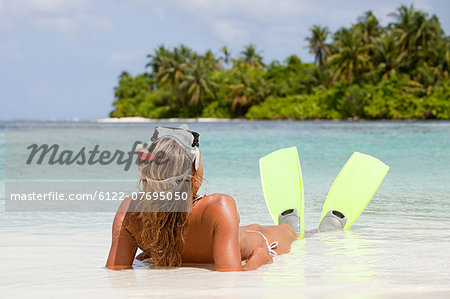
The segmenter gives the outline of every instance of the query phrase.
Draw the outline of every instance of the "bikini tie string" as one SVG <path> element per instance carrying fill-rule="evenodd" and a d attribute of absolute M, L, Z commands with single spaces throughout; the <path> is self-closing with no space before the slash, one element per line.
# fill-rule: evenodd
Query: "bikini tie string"
<path fill-rule="evenodd" d="M 265 242 L 268 250 L 268 252 L 272 257 L 279 254 L 273 249 L 276 249 L 279 244 L 278 241 L 271 242 L 270 246 L 267 239 L 262 232 L 254 230 L 248 230 L 245 232 L 254 232 L 259 234 L 260 235 L 261 235 Z"/>
<path fill-rule="evenodd" d="M 277 255 L 277 252 L 273 250 L 276 249 L 279 243 L 277 242 L 279 241 L 275 241 L 271 243 L 269 247 L 268 245 L 269 254 L 271 254 L 273 256 Z"/>

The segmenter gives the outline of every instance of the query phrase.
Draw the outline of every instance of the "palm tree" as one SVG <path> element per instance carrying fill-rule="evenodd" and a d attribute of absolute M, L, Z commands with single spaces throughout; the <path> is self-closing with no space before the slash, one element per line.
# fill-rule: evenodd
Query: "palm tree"
<path fill-rule="evenodd" d="M 195 60 L 196 59 L 198 55 L 188 47 L 183 44 L 180 44 L 179 48 L 175 48 L 173 52 L 177 52 L 179 56 L 180 56 L 182 60 L 191 62 Z"/>
<path fill-rule="evenodd" d="M 293 70 L 297 70 L 302 66 L 302 62 L 300 58 L 296 55 L 290 55 L 285 61 L 285 62 L 287 65 L 288 69 Z"/>
<path fill-rule="evenodd" d="M 179 49 L 175 48 L 173 51 L 161 57 L 158 70 L 154 77 L 159 85 L 164 85 L 169 84 L 171 88 L 174 95 L 177 95 L 179 102 L 180 106 L 183 107 L 186 105 L 184 94 L 181 92 L 180 87 L 181 82 L 183 81 L 188 63 L 187 59 L 187 54 L 186 49 Z"/>
<path fill-rule="evenodd" d="M 395 18 L 395 22 L 389 24 L 389 26 L 400 42 L 401 52 L 408 52 L 409 54 L 406 58 L 407 62 L 406 69 L 407 73 L 416 73 L 420 64 L 425 61 L 428 64 L 435 65 L 439 65 L 441 58 L 436 50 L 439 46 L 438 45 L 444 34 L 438 19 L 435 15 L 428 17 L 428 14 L 424 12 L 416 10 L 412 4 L 410 7 L 404 6 L 399 7 L 395 13 L 389 15 Z"/>
<path fill-rule="evenodd" d="M 438 53 L 438 57 L 440 61 L 440 66 L 443 80 L 448 80 L 449 78 L 450 66 L 450 37 L 447 36 L 439 41 L 437 49 Z"/>
<path fill-rule="evenodd" d="M 157 73 L 156 78 L 159 82 L 163 84 L 170 83 L 174 88 L 181 82 L 184 75 L 186 65 L 186 61 L 185 61 L 180 57 L 178 52 L 174 52 L 174 55 L 170 57 L 163 57 L 162 61 Z"/>
<path fill-rule="evenodd" d="M 231 60 L 231 53 L 228 48 L 229 47 L 223 46 L 221 49 L 221 51 L 223 55 L 223 57 L 221 59 L 225 65 L 229 65 L 229 64 Z"/>
<path fill-rule="evenodd" d="M 253 44 L 249 44 L 249 45 L 243 47 L 245 48 L 241 53 L 243 60 L 244 61 L 250 65 L 250 67 L 255 67 L 264 66 L 264 65 L 262 61 L 263 59 L 261 55 L 262 53 L 261 51 L 257 51 L 254 45 Z"/>
<path fill-rule="evenodd" d="M 368 48 L 368 54 L 370 58 L 367 65 L 367 70 L 369 73 L 375 71 L 377 67 L 374 63 L 374 59 L 373 58 L 375 53 L 373 44 L 378 37 L 383 33 L 383 28 L 379 25 L 379 21 L 371 10 L 365 12 L 362 16 L 358 18 L 358 21 L 356 25 L 354 25 L 354 29 L 360 31 L 363 41 L 366 45 L 370 45 Z"/>
<path fill-rule="evenodd" d="M 317 68 L 313 71 L 311 82 L 311 85 L 319 89 L 324 89 L 329 88 L 332 82 L 332 75 L 329 69 L 325 69 Z"/>
<path fill-rule="evenodd" d="M 241 115 L 245 115 L 248 109 L 252 105 L 257 104 L 264 100 L 270 93 L 273 89 L 271 84 L 264 79 L 265 71 L 253 68 L 248 64 L 237 64 L 230 72 L 230 77 L 227 83 L 227 94 L 228 98 L 231 103 L 231 109 Z"/>
<path fill-rule="evenodd" d="M 422 22 L 416 34 L 416 46 L 419 51 L 417 53 L 417 58 L 421 61 L 425 60 L 428 63 L 438 65 L 441 63 L 442 56 L 441 58 L 438 52 L 439 42 L 444 34 L 439 21 L 437 17 L 434 14 L 432 17 Z"/>
<path fill-rule="evenodd" d="M 310 53 L 314 55 L 315 59 L 315 63 L 322 67 L 323 67 L 324 62 L 330 54 L 330 50 L 329 46 L 326 42 L 327 36 L 328 38 L 329 31 L 327 27 L 322 27 L 318 25 L 314 25 L 313 27 L 309 29 L 311 33 L 311 37 L 307 37 L 308 44 L 306 47 L 310 49 Z"/>
<path fill-rule="evenodd" d="M 361 82 L 361 73 L 364 67 L 364 63 L 368 61 L 369 58 L 367 52 L 368 46 L 363 44 L 360 34 L 357 30 L 351 31 L 343 27 L 335 36 L 334 46 L 335 46 L 338 52 L 329 57 L 328 61 L 330 65 L 334 70 L 333 75 L 334 79 L 342 80 L 346 78 L 348 80 L 348 84 L 351 85 L 353 81 L 354 76 L 358 82 Z"/>
<path fill-rule="evenodd" d="M 208 96 L 213 99 L 217 98 L 216 97 L 214 91 L 217 87 L 217 84 L 210 78 L 209 74 L 209 70 L 206 59 L 198 58 L 194 63 L 190 65 L 188 72 L 180 86 L 181 89 L 185 91 L 190 104 L 195 105 L 201 103 L 202 107 L 205 107 L 205 97 Z"/>
<path fill-rule="evenodd" d="M 364 13 L 364 15 L 358 18 L 358 22 L 355 27 L 357 28 L 354 28 L 361 31 L 362 38 L 364 42 L 368 44 L 369 43 L 373 42 L 373 39 L 379 36 L 382 32 L 383 31 L 379 24 L 379 22 L 375 15 L 374 15 L 372 11 L 368 11 Z"/>
<path fill-rule="evenodd" d="M 376 63 L 373 59 L 375 55 L 375 40 L 384 32 L 383 28 L 379 25 L 379 21 L 373 13 L 373 12 L 369 10 L 364 13 L 363 15 L 358 18 L 358 22 L 350 28 L 358 31 L 364 44 L 367 45 L 367 55 L 371 58 L 367 61 L 365 77 L 368 78 L 373 78 L 373 79 L 377 77 L 377 67 Z"/>
<path fill-rule="evenodd" d="M 218 62 L 215 57 L 214 53 L 210 50 L 207 50 L 204 56 L 204 61 L 205 63 L 207 68 L 211 70 L 217 70 L 221 67 L 220 66 Z"/>
<path fill-rule="evenodd" d="M 389 76 L 397 74 L 400 69 L 404 64 L 404 62 L 407 52 L 401 52 L 400 50 L 399 43 L 392 34 L 383 34 L 375 40 L 375 45 L 374 50 L 375 54 L 374 60 L 377 64 L 377 68 L 382 75 L 382 81 L 386 80 Z"/>
<path fill-rule="evenodd" d="M 417 17 L 415 16 L 416 12 L 412 4 L 409 8 L 403 4 L 393 13 L 388 15 L 395 18 L 396 22 L 390 23 L 388 27 L 392 28 L 395 34 L 401 45 L 401 52 L 409 51 L 414 48 L 415 42 L 415 34 L 417 31 L 416 21 Z"/>
<path fill-rule="evenodd" d="M 441 74 L 440 70 L 438 67 L 434 67 L 427 64 L 427 62 L 423 61 L 419 64 L 419 65 L 417 69 L 417 76 L 418 77 L 413 80 L 420 82 L 426 89 L 426 91 L 429 95 L 432 91 L 432 88 L 438 81 Z"/>
<path fill-rule="evenodd" d="M 151 67 L 152 71 L 151 73 L 154 78 L 158 72 L 160 67 L 161 67 L 163 59 L 168 58 L 166 57 L 170 56 L 170 51 L 165 48 L 164 45 L 160 45 L 157 49 L 154 50 L 154 54 L 148 54 L 147 56 L 150 60 L 146 65 L 145 67 L 147 68 Z"/>

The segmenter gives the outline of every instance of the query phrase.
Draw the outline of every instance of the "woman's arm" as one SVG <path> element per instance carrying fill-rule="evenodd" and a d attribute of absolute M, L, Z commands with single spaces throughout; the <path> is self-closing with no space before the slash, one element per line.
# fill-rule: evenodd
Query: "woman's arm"
<path fill-rule="evenodd" d="M 106 266 L 108 269 L 117 270 L 127 269 L 131 268 L 137 249 L 137 245 L 135 240 L 128 230 L 123 224 L 126 213 L 120 207 L 114 219 L 112 230 L 112 242 Z M 121 203 L 124 204 L 125 202 Z"/>
<path fill-rule="evenodd" d="M 221 271 L 242 271 L 241 262 L 241 256 L 239 240 L 239 217 L 236 205 L 233 198 L 222 194 L 205 212 L 208 218 L 210 219 L 213 226 L 213 254 L 216 270 Z"/>
<path fill-rule="evenodd" d="M 250 257 L 242 269 L 245 271 L 252 270 L 254 270 L 265 264 L 272 263 L 273 263 L 273 259 L 271 255 L 268 252 L 267 248 L 260 247 L 256 247 L 253 251 Z"/>
<path fill-rule="evenodd" d="M 246 264 L 242 267 L 242 259 L 240 250 L 239 229 L 239 214 L 237 210 L 236 204 L 233 198 L 229 196 L 224 195 L 215 202 L 207 212 L 207 214 L 214 222 L 213 253 L 216 270 L 221 271 L 233 271 L 254 270 L 264 264 L 274 262 L 268 253 L 266 248 L 258 248 L 254 249 Z"/>

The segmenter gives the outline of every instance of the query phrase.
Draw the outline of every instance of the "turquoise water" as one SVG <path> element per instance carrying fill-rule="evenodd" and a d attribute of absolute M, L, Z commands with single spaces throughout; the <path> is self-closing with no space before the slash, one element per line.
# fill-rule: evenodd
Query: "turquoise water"
<path fill-rule="evenodd" d="M 3 199 L 0 204 L 0 263 L 3 267 L 0 288 L 3 294 L 12 297 L 18 292 L 23 294 L 65 296 L 94 296 L 99 292 L 113 297 L 167 294 L 186 296 L 198 295 L 207 296 L 263 295 L 268 296 L 302 294 L 308 297 L 332 293 L 345 296 L 363 296 L 380 294 L 410 296 L 435 295 L 450 296 L 450 136 L 450 122 L 352 122 L 244 121 L 213 123 L 191 123 L 190 127 L 201 134 L 200 143 L 206 178 L 210 183 L 202 189 L 209 193 L 225 193 L 234 197 L 240 211 L 242 224 L 258 223 L 270 226 L 271 220 L 263 199 L 259 178 L 258 158 L 282 147 L 297 146 L 299 153 L 305 189 L 305 225 L 308 230 L 317 226 L 326 195 L 339 171 L 355 150 L 378 158 L 391 167 L 390 171 L 368 207 L 349 231 L 317 234 L 310 238 L 294 242 L 291 253 L 277 257 L 275 263 L 249 273 L 213 273 L 206 267 L 189 266 L 175 270 L 149 270 L 145 264 L 136 262 L 135 270 L 115 272 L 103 269 L 109 248 L 112 213 L 22 213 L 5 211 Z M 76 130 L 80 135 L 96 132 L 103 135 L 120 130 L 136 133 L 136 138 L 146 139 L 152 134 L 155 123 L 114 124 L 64 123 L 68 130 Z M 4 179 L 5 139 L 3 131 L 0 136 L 0 179 Z M 4 199 L 4 186 L 2 182 L 0 189 L 1 195 Z M 49 124 L 58 128 L 58 122 Z"/>

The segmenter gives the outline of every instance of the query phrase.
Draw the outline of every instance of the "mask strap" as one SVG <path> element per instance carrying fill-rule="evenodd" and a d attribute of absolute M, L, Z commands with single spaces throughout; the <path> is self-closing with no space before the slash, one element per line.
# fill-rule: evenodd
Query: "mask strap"
<path fill-rule="evenodd" d="M 200 153 L 198 148 L 194 148 L 193 151 L 194 156 L 195 154 L 195 170 L 197 171 L 199 168 L 200 157 Z"/>

